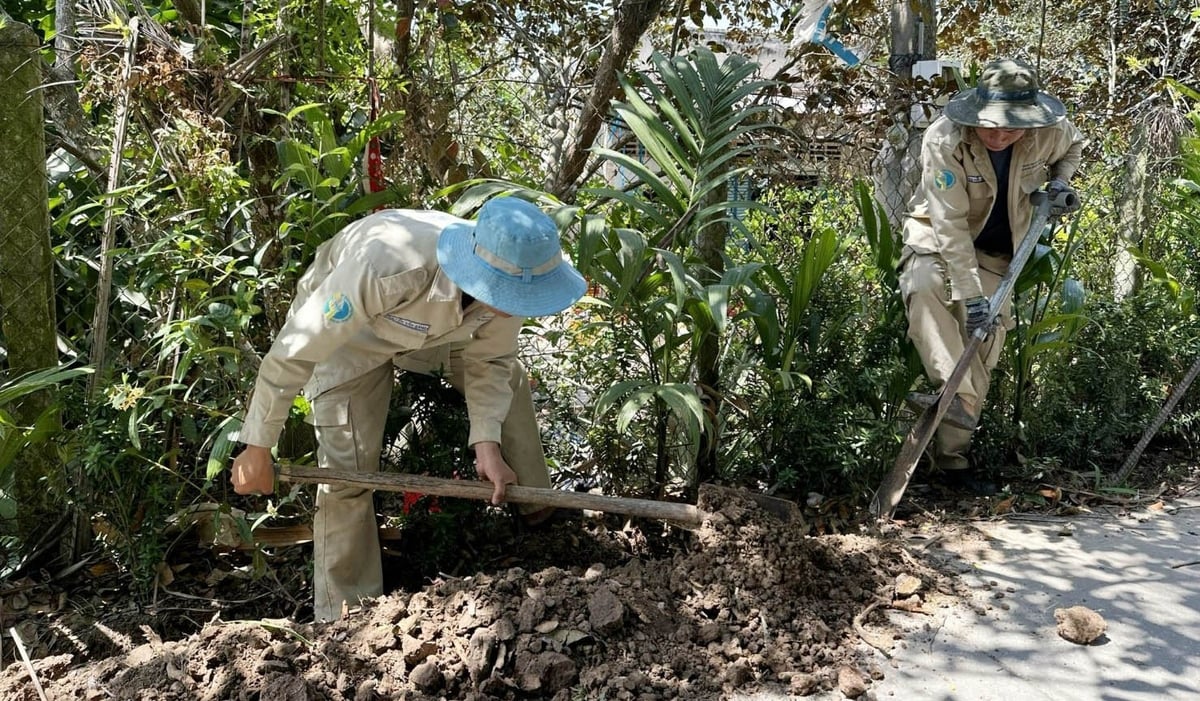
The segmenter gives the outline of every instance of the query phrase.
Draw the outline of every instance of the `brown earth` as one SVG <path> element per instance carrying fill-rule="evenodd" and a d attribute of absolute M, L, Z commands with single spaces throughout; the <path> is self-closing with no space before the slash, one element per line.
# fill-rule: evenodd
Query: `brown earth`
<path fill-rule="evenodd" d="M 954 581 L 915 559 L 898 539 L 873 535 L 810 535 L 811 522 L 782 523 L 741 497 L 700 504 L 713 515 L 690 533 L 651 521 L 635 525 L 611 518 L 556 524 L 551 531 L 510 544 L 509 551 L 469 576 L 443 576 L 417 590 L 401 591 L 367 602 L 330 624 L 298 623 L 303 582 L 256 579 L 275 605 L 213 606 L 195 594 L 190 615 L 199 631 L 172 640 L 160 632 L 168 607 L 163 601 L 144 624 L 129 623 L 124 632 L 100 621 L 71 625 L 58 618 L 28 616 L 16 630 L 26 640 L 42 641 L 29 666 L 18 659 L 9 644 L 0 653 L 8 665 L 0 675 L 0 699 L 36 701 L 40 693 L 31 681 L 30 665 L 47 699 L 709 699 L 763 689 L 799 695 L 836 688 L 854 699 L 885 673 L 870 646 L 885 649 L 893 642 L 880 609 L 890 607 L 919 614 L 956 593 Z M 257 618 L 275 610 L 281 618 Z M 256 620 L 229 620 L 252 613 Z"/>

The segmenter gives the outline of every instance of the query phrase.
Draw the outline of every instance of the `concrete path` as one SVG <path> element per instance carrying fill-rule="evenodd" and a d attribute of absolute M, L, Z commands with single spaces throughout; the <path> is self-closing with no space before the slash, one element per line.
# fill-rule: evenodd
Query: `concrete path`
<path fill-rule="evenodd" d="M 890 613 L 896 625 L 907 631 L 904 646 L 894 651 L 895 666 L 884 660 L 885 678 L 874 686 L 875 697 L 937 701 L 1127 701 L 1200 700 L 1200 500 L 1189 500 L 1125 516 L 1089 515 L 1076 518 L 1011 518 L 974 524 L 983 537 L 944 543 L 942 552 L 956 553 L 963 579 L 975 593 L 969 605 L 938 609 L 932 617 Z M 1055 608 L 1083 605 L 1100 613 L 1108 623 L 1107 635 L 1088 647 L 1069 643 L 1056 635 Z"/>
<path fill-rule="evenodd" d="M 1200 500 L 1193 499 L 1130 515 L 1092 514 L 1072 518 L 1008 516 L 1005 520 L 970 523 L 966 537 L 937 539 L 924 551 L 932 558 L 947 558 L 973 592 L 969 600 L 940 605 L 926 604 L 932 615 L 887 612 L 894 625 L 904 632 L 889 660 L 871 650 L 885 677 L 873 684 L 864 699 L 922 701 L 1200 701 Z M 1076 605 L 1088 606 L 1106 618 L 1107 634 L 1089 647 L 1073 644 L 1057 636 L 1054 610 Z M 807 697 L 817 701 L 844 699 L 839 691 Z M 765 701 L 786 697 L 759 694 L 741 698 Z"/>

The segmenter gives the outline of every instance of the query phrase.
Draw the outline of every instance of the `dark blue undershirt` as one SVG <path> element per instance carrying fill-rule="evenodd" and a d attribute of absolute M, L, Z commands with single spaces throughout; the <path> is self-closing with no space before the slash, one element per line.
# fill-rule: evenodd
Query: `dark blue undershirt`
<path fill-rule="evenodd" d="M 1009 174 L 1012 151 L 1012 145 L 1001 151 L 988 151 L 991 163 L 996 176 L 997 188 L 995 203 L 987 220 L 974 242 L 976 248 L 991 254 L 1011 256 L 1013 252 L 1011 228 L 1007 206 L 1009 183 Z"/>

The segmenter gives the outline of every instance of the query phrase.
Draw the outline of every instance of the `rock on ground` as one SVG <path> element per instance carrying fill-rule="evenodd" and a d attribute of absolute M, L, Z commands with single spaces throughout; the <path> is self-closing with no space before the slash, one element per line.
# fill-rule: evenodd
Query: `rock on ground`
<path fill-rule="evenodd" d="M 1107 625 L 1105 619 L 1093 610 L 1083 606 L 1055 609 L 1054 616 L 1057 623 L 1057 633 L 1063 638 L 1071 642 L 1083 645 L 1088 645 L 1100 638 L 1105 633 Z"/>

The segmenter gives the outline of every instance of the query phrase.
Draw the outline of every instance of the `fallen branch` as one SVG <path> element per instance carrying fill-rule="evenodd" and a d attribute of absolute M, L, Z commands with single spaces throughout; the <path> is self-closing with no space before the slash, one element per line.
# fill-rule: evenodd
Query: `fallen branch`
<path fill-rule="evenodd" d="M 48 701 L 47 697 L 42 687 L 22 641 L 15 627 L 11 627 L 9 630 L 11 636 L 14 640 L 25 667 L 29 674 L 39 698 L 43 701 Z"/>
<path fill-rule="evenodd" d="M 867 631 L 863 625 L 863 622 L 868 615 L 879 606 L 886 603 L 883 599 L 877 599 L 871 603 L 861 612 L 854 617 L 852 623 L 854 629 L 857 635 L 866 643 L 881 652 L 887 659 L 891 659 L 890 646 L 885 644 L 880 643 L 873 639 L 874 636 Z"/>
<path fill-rule="evenodd" d="M 1200 565 L 1200 560 L 1193 561 L 1187 562 L 1171 566 L 1171 569 L 1179 569 L 1191 566 Z"/>

